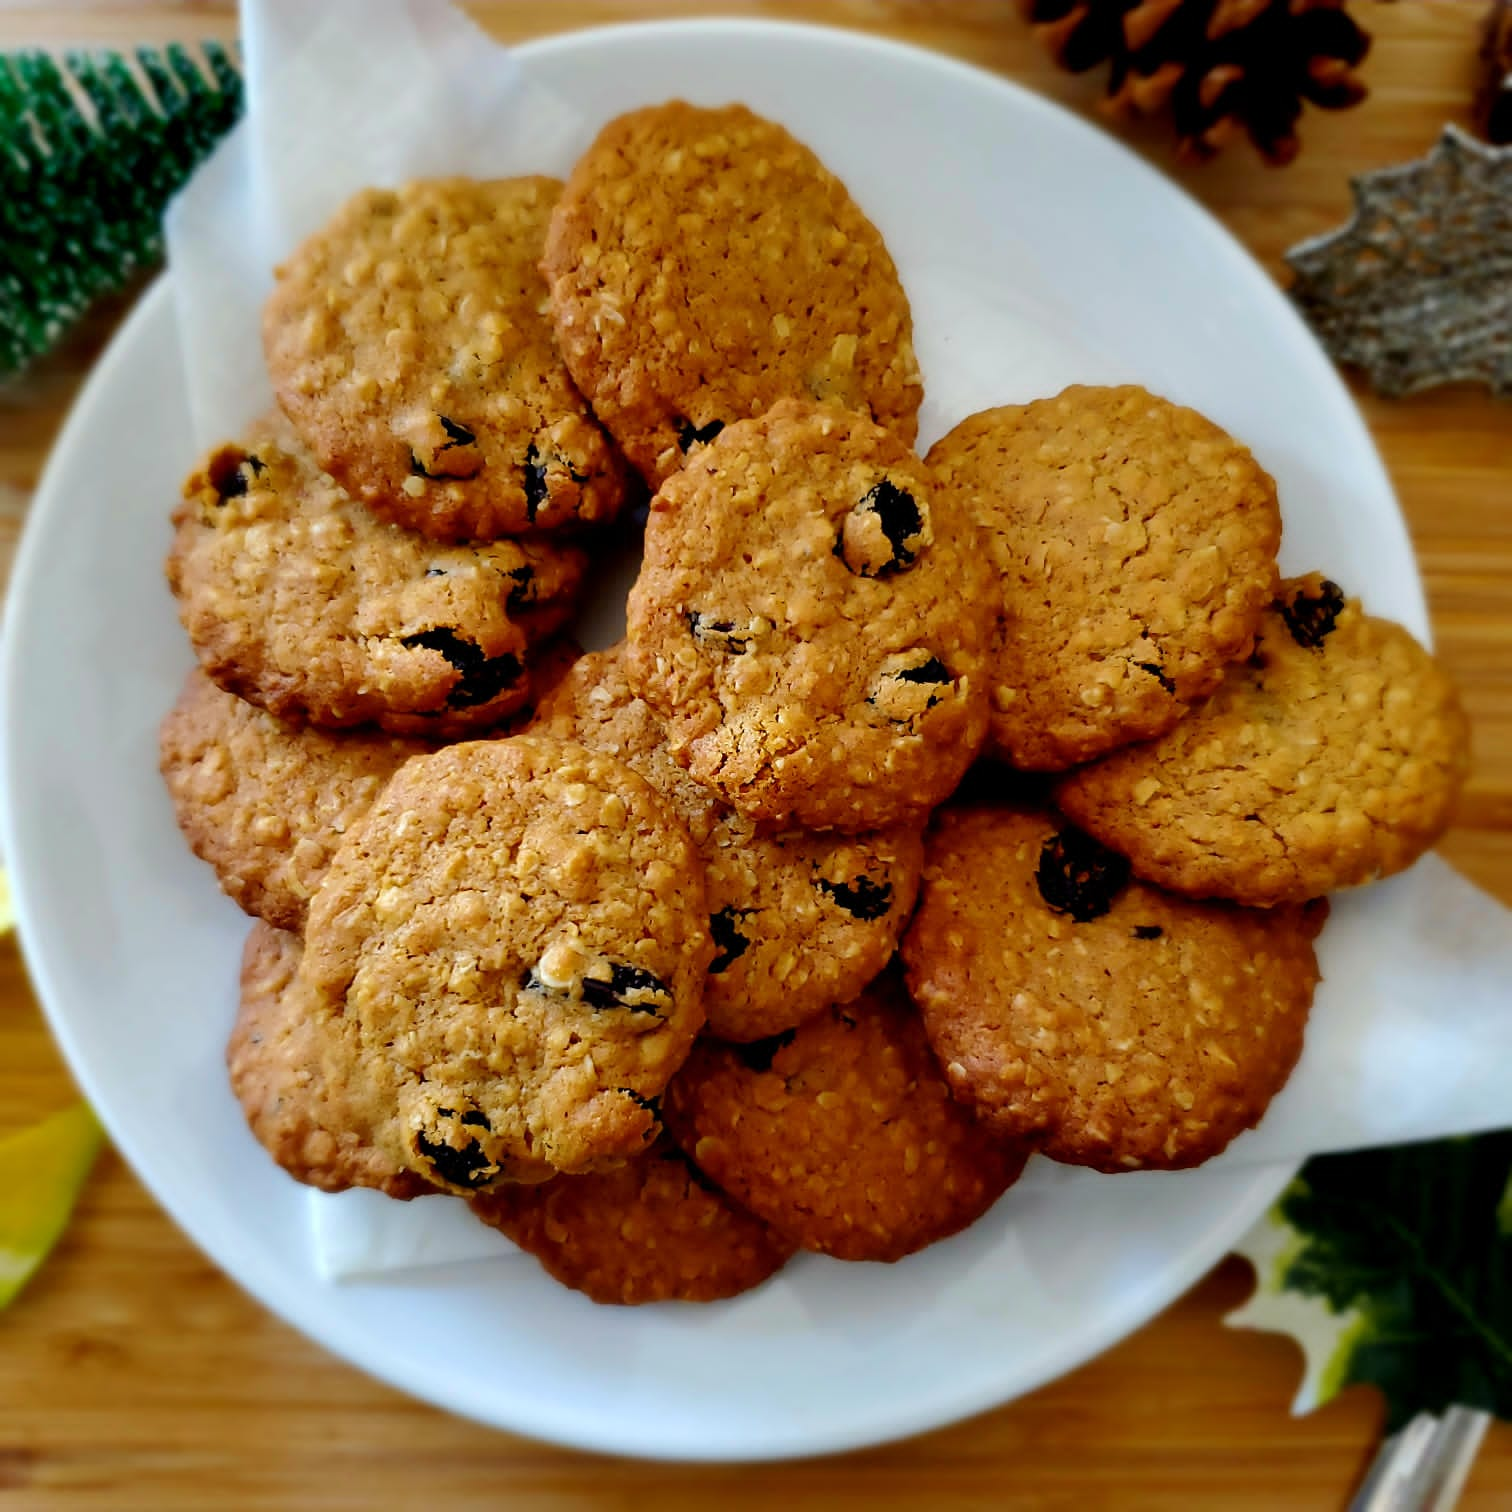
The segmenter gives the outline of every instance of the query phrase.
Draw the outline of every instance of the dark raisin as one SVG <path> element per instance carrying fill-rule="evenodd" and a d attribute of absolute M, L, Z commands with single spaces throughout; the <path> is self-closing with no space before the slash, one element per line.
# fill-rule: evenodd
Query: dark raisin
<path fill-rule="evenodd" d="M 950 671 L 940 658 L 933 656 L 918 667 L 902 669 L 893 675 L 899 680 L 907 683 L 921 685 L 947 685 L 953 681 Z"/>
<path fill-rule="evenodd" d="M 257 456 L 253 454 L 247 454 L 244 460 L 246 465 L 250 467 L 254 475 L 259 476 L 266 470 L 266 464 Z"/>
<path fill-rule="evenodd" d="M 243 470 L 243 463 L 255 463 L 253 472 L 260 472 L 264 466 L 259 460 L 246 454 L 229 451 L 223 452 L 212 459 L 209 469 L 210 480 L 221 502 L 245 495 L 249 485 L 248 475 Z"/>
<path fill-rule="evenodd" d="M 852 509 L 851 516 L 874 515 L 888 548 L 887 558 L 875 562 L 854 547 L 854 536 L 849 551 L 845 521 L 833 551 L 851 571 L 859 576 L 880 578 L 903 570 L 916 560 L 918 547 L 916 540 L 923 530 L 923 516 L 918 504 L 911 494 L 884 478 L 872 487 Z"/>
<path fill-rule="evenodd" d="M 595 1010 L 622 1009 L 663 1017 L 663 1006 L 670 1003 L 670 994 L 664 984 L 650 971 L 625 963 L 616 962 L 612 966 L 609 981 L 584 976 L 581 986 L 583 1002 Z M 648 993 L 661 1001 L 655 1003 L 643 1001 Z"/>
<path fill-rule="evenodd" d="M 738 927 L 738 921 L 749 911 L 727 906 L 710 917 L 710 931 L 718 952 L 708 968 L 709 974 L 721 974 L 743 955 L 751 943 Z"/>
<path fill-rule="evenodd" d="M 731 1047 L 741 1064 L 751 1071 L 760 1073 L 770 1071 L 777 1054 L 794 1040 L 796 1031 L 788 1029 L 770 1037 Z"/>
<path fill-rule="evenodd" d="M 477 437 L 470 429 L 438 413 L 437 418 L 448 438 L 447 443 L 437 450 L 444 451 L 457 447 L 474 445 Z"/>
<path fill-rule="evenodd" d="M 921 649 L 904 655 L 923 655 L 925 659 L 917 664 L 882 671 L 873 684 L 865 702 L 895 723 L 908 725 L 941 703 L 942 693 L 931 691 L 921 694 L 914 689 L 948 689 L 954 681 L 950 670 L 940 658 Z"/>
<path fill-rule="evenodd" d="M 485 1185 L 497 1175 L 499 1168 L 486 1155 L 480 1146 L 474 1142 L 459 1150 L 443 1142 L 432 1142 L 422 1131 L 415 1134 L 416 1152 L 427 1161 L 441 1180 L 455 1187 L 476 1188 Z"/>
<path fill-rule="evenodd" d="M 1137 667 L 1156 678 L 1163 690 L 1171 694 L 1175 694 L 1175 684 L 1164 672 L 1162 667 L 1156 663 L 1135 663 Z"/>
<path fill-rule="evenodd" d="M 871 921 L 884 917 L 890 908 L 893 894 L 889 883 L 875 881 L 863 875 L 850 883 L 834 882 L 819 877 L 817 887 L 825 893 L 841 908 L 859 920 Z"/>
<path fill-rule="evenodd" d="M 1153 940 L 1161 938 L 1163 934 L 1163 927 L 1156 925 L 1136 925 L 1132 931 L 1132 937 L 1141 940 Z"/>
<path fill-rule="evenodd" d="M 449 628 L 440 627 L 401 638 L 406 647 L 436 650 L 462 675 L 447 697 L 448 706 L 454 708 L 472 707 L 489 702 L 510 688 L 518 685 L 524 675 L 524 666 L 512 652 L 489 658 L 475 643 L 465 639 Z"/>
<path fill-rule="evenodd" d="M 548 498 L 547 468 L 536 445 L 532 442 L 527 450 L 523 467 L 527 521 L 534 522 L 539 506 Z"/>
<path fill-rule="evenodd" d="M 1127 884 L 1130 876 L 1129 862 L 1078 829 L 1068 827 L 1044 841 L 1035 878 L 1043 901 L 1054 911 L 1069 914 L 1076 922 L 1087 922 L 1107 914 L 1120 890 Z"/>
<path fill-rule="evenodd" d="M 530 565 L 526 564 L 510 570 L 504 574 L 513 582 L 506 599 L 507 609 L 517 610 L 534 601 L 533 583 L 535 575 L 534 570 Z"/>
<path fill-rule="evenodd" d="M 487 1117 L 475 1109 L 462 1115 L 459 1122 L 465 1126 L 491 1129 Z"/>
<path fill-rule="evenodd" d="M 436 1112 L 438 1117 L 449 1118 L 454 1118 L 457 1116 L 454 1109 L 443 1107 L 437 1107 Z"/>
<path fill-rule="evenodd" d="M 688 418 L 678 417 L 674 422 L 680 449 L 686 454 L 695 444 L 707 444 L 716 438 L 724 428 L 724 422 L 717 419 L 710 421 L 702 427 L 696 427 Z"/>
<path fill-rule="evenodd" d="M 1345 597 L 1341 588 L 1333 581 L 1324 579 L 1316 595 L 1299 594 L 1289 602 L 1279 600 L 1277 606 L 1294 641 L 1303 648 L 1316 649 L 1334 628 L 1339 614 L 1345 606 Z"/>
<path fill-rule="evenodd" d="M 734 634 L 735 626 L 733 621 L 715 619 L 695 611 L 687 611 L 686 616 L 690 631 L 695 639 L 701 643 L 714 646 L 731 654 L 744 654 L 749 648 L 749 637 Z"/>

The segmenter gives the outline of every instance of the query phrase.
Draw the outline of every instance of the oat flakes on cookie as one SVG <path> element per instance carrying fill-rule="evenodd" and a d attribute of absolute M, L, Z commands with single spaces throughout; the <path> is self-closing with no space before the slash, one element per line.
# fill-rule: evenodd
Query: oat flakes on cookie
<path fill-rule="evenodd" d="M 196 667 L 160 729 L 160 766 L 181 830 L 193 853 L 213 867 L 223 890 L 247 912 L 282 930 L 302 930 L 309 902 L 346 830 L 367 810 L 404 760 L 432 749 L 427 742 L 370 731 L 328 732 L 284 722 L 220 688 Z"/>
<path fill-rule="evenodd" d="M 1068 775 L 1054 789 L 1057 807 L 1101 841 L 1129 858 L 1136 875 L 1180 893 L 1262 906 L 1297 901 L 1401 871 L 1432 845 L 1448 825 L 1468 765 L 1468 726 L 1452 683 L 1432 657 L 1398 624 L 1368 615 L 1334 583 L 1316 574 L 1284 582 L 1278 599 L 1263 617 L 1254 654 L 1231 668 L 1217 692 L 1166 735 Z"/>
<path fill-rule="evenodd" d="M 867 419 L 832 406 L 786 399 L 762 418 L 730 426 L 666 483 L 652 501 L 642 569 L 628 599 L 628 681 L 663 720 L 673 759 L 731 806 L 760 822 L 856 832 L 918 822 L 953 789 L 983 742 L 988 714 L 985 672 L 997 621 L 992 571 L 973 523 L 899 440 Z"/>
<path fill-rule="evenodd" d="M 271 378 L 281 405 L 318 461 L 353 496 L 394 522 L 442 539 L 479 539 L 612 519 L 625 496 L 623 467 L 557 354 L 539 262 L 560 183 L 547 177 L 489 181 L 448 178 L 359 192 L 281 267 L 264 316 L 264 344 Z"/>
<path fill-rule="evenodd" d="M 1130 880 L 1126 861 L 1043 811 L 980 806 L 941 811 L 930 834 L 922 902 L 902 946 L 908 985 L 953 1093 L 1001 1136 L 1028 1141 L 1054 1159 L 1108 1172 L 1192 1167 L 1214 1156 L 1262 1116 L 1299 1058 L 1318 969 L 1312 943 L 1326 916 L 1326 903 L 1258 910 L 1182 899 Z"/>
<path fill-rule="evenodd" d="M 294 989 L 302 948 L 300 937 L 258 922 L 253 925 L 243 951 L 239 1011 L 226 1053 L 231 1085 L 255 1138 L 284 1170 L 302 1183 L 331 1193 L 366 1186 L 403 1201 L 435 1190 L 433 1185 L 373 1148 L 344 1100 L 341 1085 L 328 1082 L 324 1069 L 324 1029 Z"/>
<path fill-rule="evenodd" d="M 923 852 L 921 833 L 910 826 L 851 837 L 798 830 L 764 831 L 689 778 L 667 753 L 660 724 L 626 682 L 624 644 L 583 656 L 541 704 L 535 729 L 608 752 L 636 770 L 668 799 L 686 825 L 705 866 L 710 927 L 716 949 L 702 997 L 708 1031 L 721 1038 L 745 1041 L 773 1035 L 859 993 L 887 964 L 914 904 Z"/>
<path fill-rule="evenodd" d="M 894 1261 L 973 1223 L 1019 1175 L 1026 1157 L 1017 1146 L 993 1137 L 953 1100 L 929 1049 L 919 1017 L 889 973 L 849 1005 L 835 1007 L 782 1035 L 739 1047 L 703 1039 L 667 1092 L 664 1111 L 670 1132 L 705 1174 L 756 1215 L 800 1246 L 847 1260 Z"/>
<path fill-rule="evenodd" d="M 583 578 L 587 557 L 575 547 L 536 537 L 478 545 L 446 545 L 376 518 L 321 472 L 279 416 L 253 427 L 244 443 L 220 446 L 190 475 L 174 518 L 175 536 L 166 571 L 200 664 L 219 685 L 277 715 L 329 726 L 375 723 L 394 733 L 443 738 L 498 723 L 529 697 L 528 650 L 567 620 Z"/>
<path fill-rule="evenodd" d="M 1228 663 L 1249 654 L 1261 615 L 1276 592 L 1281 523 L 1274 482 L 1242 445 L 1197 413 L 1133 387 L 1073 387 L 1054 398 L 974 413 L 934 445 L 926 458 L 941 485 L 979 524 L 998 579 L 1004 626 L 989 671 L 992 707 L 988 747 L 1000 757 L 1025 770 L 1060 770 L 1162 733 L 1217 686 Z"/>
<path fill-rule="evenodd" d="M 882 238 L 835 176 L 786 130 L 737 104 L 712 110 L 672 101 L 610 121 L 576 166 L 552 218 L 543 261 L 561 350 L 578 384 L 634 465 L 655 488 L 725 425 L 761 414 L 785 396 L 832 400 L 869 415 L 911 444 L 923 389 L 912 345 L 910 307 Z"/>
<path fill-rule="evenodd" d="M 646 1155 L 603 1174 L 558 1177 L 539 1185 L 512 1185 L 473 1197 L 470 1204 L 476 1215 L 538 1259 L 555 1280 L 602 1303 L 630 1305 L 665 1301 L 706 1302 L 732 1297 L 760 1285 L 785 1264 L 795 1248 L 709 1183 L 670 1140 L 664 1138 Z"/>
<path fill-rule="evenodd" d="M 311 906 L 300 978 L 317 1014 L 346 1026 L 328 1054 L 328 1074 L 347 1087 L 375 1143 L 391 1160 L 464 1194 L 506 1181 L 604 1169 L 648 1149 L 659 1128 L 655 1101 L 686 1055 L 703 1020 L 699 997 L 711 952 L 701 866 L 684 827 L 664 800 L 632 770 L 608 756 L 539 735 L 458 744 L 408 762 L 342 843 Z"/>

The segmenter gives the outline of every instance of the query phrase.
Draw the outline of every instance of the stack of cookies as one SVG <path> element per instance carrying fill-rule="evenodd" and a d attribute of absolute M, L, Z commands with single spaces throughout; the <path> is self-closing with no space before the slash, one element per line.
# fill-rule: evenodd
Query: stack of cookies
<path fill-rule="evenodd" d="M 1109 1172 L 1198 1165 L 1260 1119 L 1301 1052 L 1328 892 L 1403 868 L 1442 832 L 1464 773 L 1466 730 L 1451 687 L 1422 647 L 1317 575 L 1281 580 L 1276 487 L 1245 449 L 1204 418 L 1135 388 L 1087 389 L 967 417 L 921 460 L 913 448 L 922 389 L 906 296 L 880 234 L 810 150 L 749 110 L 668 104 L 612 121 L 568 180 L 436 180 L 358 194 L 279 271 L 263 334 L 279 411 L 207 457 L 186 481 L 167 572 L 199 664 L 162 728 L 162 767 L 186 840 L 251 916 L 229 1070 L 253 1134 L 290 1175 L 319 1189 L 458 1194 L 565 1283 L 601 1301 L 711 1300 L 756 1286 L 801 1248 L 849 1260 L 894 1260 L 970 1225 L 1012 1184 L 1031 1152 Z M 624 641 L 584 655 L 566 638 L 598 552 L 621 546 L 639 489 L 651 494 Z"/>

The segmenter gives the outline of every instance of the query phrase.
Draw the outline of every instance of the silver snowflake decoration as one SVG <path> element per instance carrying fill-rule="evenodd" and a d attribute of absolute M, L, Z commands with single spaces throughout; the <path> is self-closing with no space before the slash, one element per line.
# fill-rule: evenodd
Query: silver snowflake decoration
<path fill-rule="evenodd" d="M 1299 244 L 1285 255 L 1296 276 L 1290 295 L 1330 354 L 1339 362 L 1363 366 L 1378 392 L 1395 397 L 1453 381 L 1483 381 L 1502 397 L 1512 397 L 1512 148 L 1490 148 L 1451 124 L 1426 159 L 1360 176 L 1352 184 L 1357 212 L 1344 228 Z"/>

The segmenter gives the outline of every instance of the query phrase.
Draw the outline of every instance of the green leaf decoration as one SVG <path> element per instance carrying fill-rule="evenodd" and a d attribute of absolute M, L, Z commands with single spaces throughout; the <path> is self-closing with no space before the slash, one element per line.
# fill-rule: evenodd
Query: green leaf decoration
<path fill-rule="evenodd" d="M 0 1309 L 7 1307 L 39 1267 L 64 1230 L 79 1193 L 105 1138 L 91 1110 L 82 1102 L 0 1142 Z"/>
<path fill-rule="evenodd" d="M 1258 1288 L 1250 1301 L 1228 1317 L 1228 1324 L 1291 1333 L 1303 1347 L 1308 1366 L 1293 1411 L 1308 1411 L 1349 1385 L 1365 1381 L 1381 1389 L 1387 1404 L 1387 1433 L 1396 1432 L 1420 1412 L 1438 1415 L 1456 1403 L 1512 1419 L 1512 1130 L 1468 1138 L 1314 1158 L 1237 1250 L 1255 1265 Z"/>
<path fill-rule="evenodd" d="M 242 112 L 242 82 L 234 57 L 217 43 L 205 43 L 194 53 L 180 44 L 133 54 L 69 52 L 61 61 L 45 51 L 21 51 L 0 56 L 0 376 L 13 374 L 56 343 L 97 298 L 123 288 L 133 275 L 161 258 L 161 217 L 167 202 Z"/>

